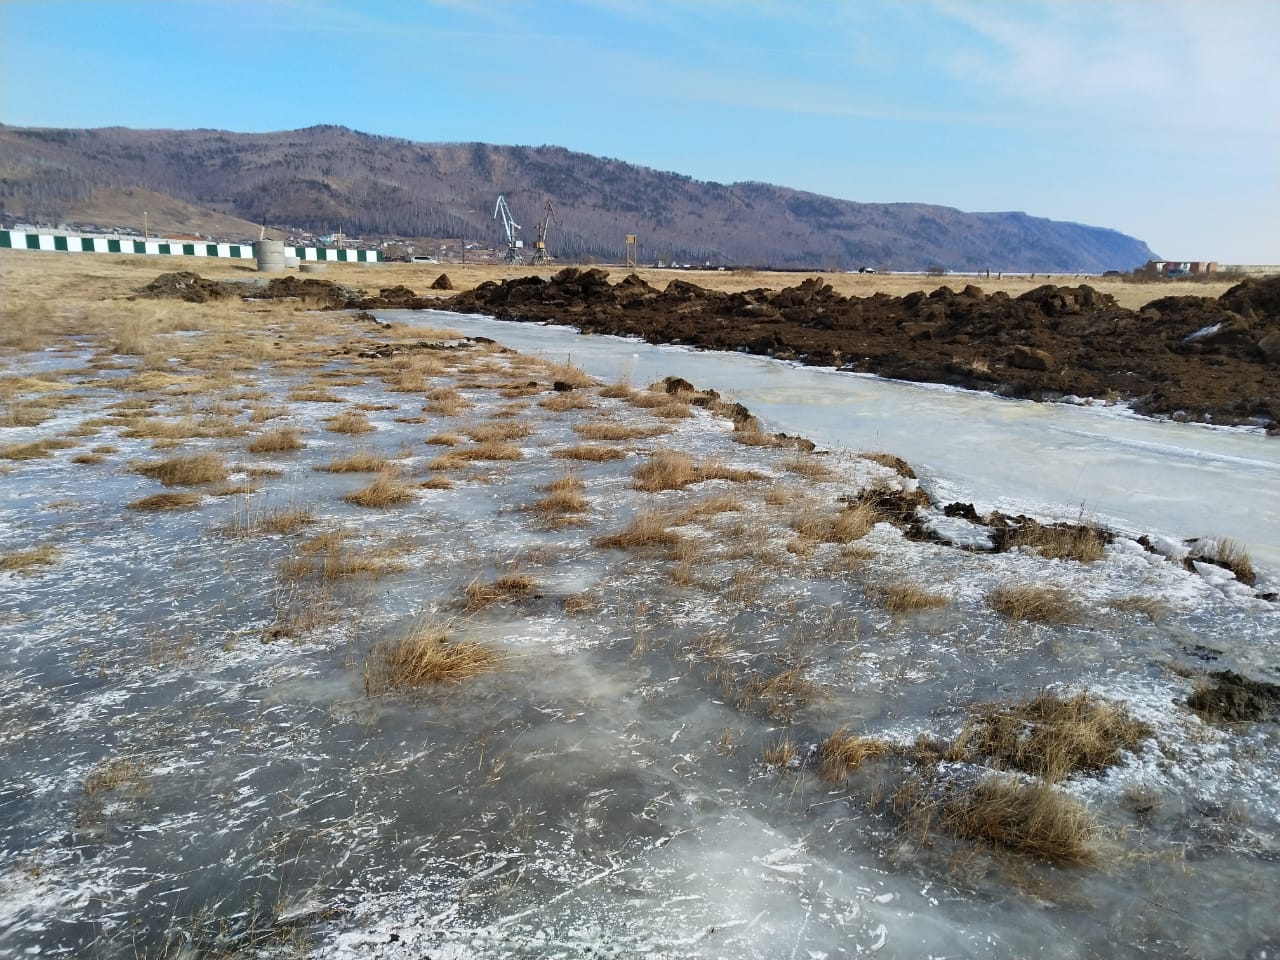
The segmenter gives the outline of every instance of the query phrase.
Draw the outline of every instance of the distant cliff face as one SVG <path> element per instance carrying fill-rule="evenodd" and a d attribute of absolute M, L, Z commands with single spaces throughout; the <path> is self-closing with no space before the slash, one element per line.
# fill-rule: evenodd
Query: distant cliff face
<path fill-rule="evenodd" d="M 5 212 L 25 218 L 58 219 L 98 188 L 142 187 L 244 219 L 325 233 L 339 228 L 352 235 L 467 238 L 491 245 L 500 243 L 500 230 L 491 217 L 498 193 L 504 194 L 530 245 L 548 199 L 557 209 L 548 247 L 562 260 L 591 256 L 619 259 L 625 234 L 638 234 L 644 259 L 804 268 L 919 270 L 931 269 L 1054 272 L 1129 270 L 1155 256 L 1145 243 L 1116 231 L 1010 213 L 969 213 L 933 205 L 856 203 L 761 183 L 719 184 L 553 147 L 418 143 L 327 126 L 267 134 L 244 134 L 210 130 L 50 129 L 0 126 L 0 201 Z"/>

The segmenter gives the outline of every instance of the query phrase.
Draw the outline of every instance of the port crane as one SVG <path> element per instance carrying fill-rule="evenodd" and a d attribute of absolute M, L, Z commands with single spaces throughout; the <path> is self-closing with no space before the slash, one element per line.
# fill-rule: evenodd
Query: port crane
<path fill-rule="evenodd" d="M 534 252 L 531 260 L 531 264 L 549 263 L 553 259 L 546 250 L 546 239 L 549 226 L 553 222 L 559 222 L 555 215 L 554 208 L 551 201 L 546 200 L 546 216 L 537 224 L 537 234 L 534 246 Z"/>
<path fill-rule="evenodd" d="M 507 241 L 507 252 L 503 262 L 510 264 L 523 264 L 523 258 L 521 251 L 524 242 L 519 238 L 520 225 L 513 218 L 503 195 L 499 195 L 495 206 L 494 219 L 501 218 Z"/>

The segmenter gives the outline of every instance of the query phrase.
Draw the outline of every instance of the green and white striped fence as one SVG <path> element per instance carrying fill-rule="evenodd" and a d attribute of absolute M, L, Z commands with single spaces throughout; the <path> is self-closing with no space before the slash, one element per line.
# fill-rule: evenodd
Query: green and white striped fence
<path fill-rule="evenodd" d="M 20 249 L 79 253 L 115 253 L 249 259 L 255 258 L 252 245 L 247 243 L 237 244 L 122 238 L 90 237 L 32 232 L 0 230 L 0 249 Z M 301 247 L 285 247 L 285 255 L 295 257 L 302 261 L 355 262 L 372 263 L 381 262 L 381 252 L 377 250 Z"/>

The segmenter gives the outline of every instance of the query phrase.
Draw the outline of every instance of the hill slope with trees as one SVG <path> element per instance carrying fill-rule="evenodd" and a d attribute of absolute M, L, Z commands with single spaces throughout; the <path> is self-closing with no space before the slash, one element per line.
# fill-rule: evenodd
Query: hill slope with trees
<path fill-rule="evenodd" d="M 639 234 L 642 258 L 797 268 L 951 269 L 1081 273 L 1132 269 L 1154 256 L 1145 243 L 1117 231 L 1013 213 L 967 213 L 948 207 L 911 203 L 859 203 L 757 182 L 722 184 L 553 147 L 421 143 L 326 125 L 261 135 L 208 130 L 65 129 L 0 126 L 0 207 L 9 217 L 55 223 L 102 191 L 141 188 L 242 220 L 325 233 L 340 229 L 349 235 L 454 238 L 500 243 L 500 229 L 491 218 L 497 194 L 504 193 L 529 243 L 548 199 L 558 212 L 549 246 L 560 259 L 619 259 L 625 234 Z"/>

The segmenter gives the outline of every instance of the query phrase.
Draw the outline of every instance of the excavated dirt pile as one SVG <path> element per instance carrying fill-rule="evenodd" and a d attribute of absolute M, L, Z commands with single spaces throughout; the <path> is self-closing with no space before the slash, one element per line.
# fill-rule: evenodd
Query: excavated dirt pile
<path fill-rule="evenodd" d="M 938 382 L 1038 400 L 1074 396 L 1130 400 L 1141 413 L 1224 423 L 1258 423 L 1280 433 L 1280 279 L 1246 280 L 1217 299 L 1192 296 L 1163 297 L 1132 311 L 1088 286 L 1042 286 L 1015 298 L 969 285 L 957 292 L 945 287 L 906 296 L 844 297 L 816 277 L 777 292 L 761 289 L 726 294 L 675 279 L 661 291 L 633 274 L 612 285 L 603 269 L 566 268 L 547 281 L 535 276 L 483 284 L 450 300 L 450 309 L 575 326 L 585 331 L 635 336 L 650 342 L 678 343 L 719 350 L 737 350 L 909 380 Z"/>

